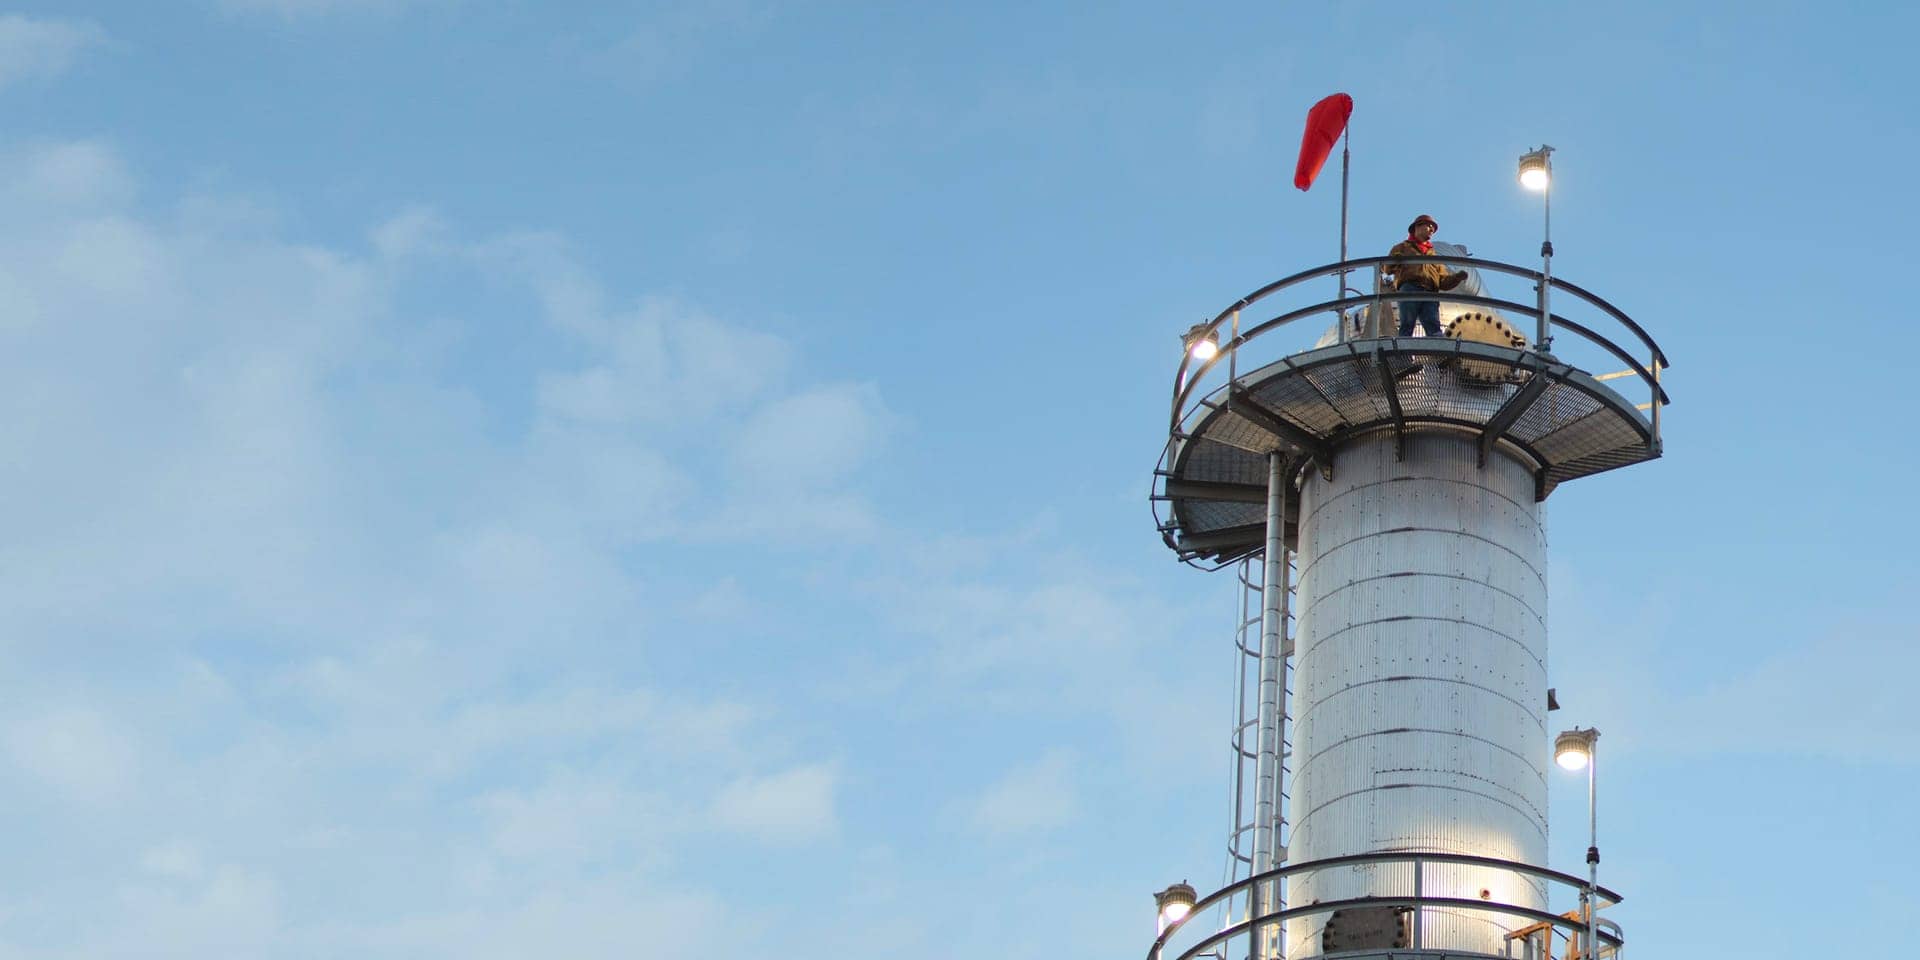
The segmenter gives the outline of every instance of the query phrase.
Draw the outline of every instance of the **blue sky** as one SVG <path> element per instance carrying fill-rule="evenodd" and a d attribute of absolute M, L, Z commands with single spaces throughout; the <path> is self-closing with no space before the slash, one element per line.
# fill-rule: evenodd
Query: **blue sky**
<path fill-rule="evenodd" d="M 172 3 L 19 3 L 0 19 L 0 644 L 0 957 L 1141 956 L 1151 935 L 1151 892 L 1182 876 L 1208 887 L 1222 867 L 1232 606 L 1227 580 L 1178 566 L 1153 532 L 1145 501 L 1182 329 L 1273 278 L 1335 258 L 1338 181 L 1299 194 L 1289 178 L 1306 108 L 1332 91 L 1353 95 L 1354 253 L 1382 253 L 1422 211 L 1481 256 L 1526 263 L 1538 244 L 1538 202 L 1512 182 L 1520 151 L 1554 144 L 1556 273 L 1608 297 L 1651 329 L 1673 360 L 1666 459 L 1564 487 L 1550 500 L 1552 671 L 1566 722 L 1602 728 L 1602 878 L 1628 895 L 1617 916 L 1641 958 L 1740 946 L 1765 957 L 1882 947 L 1920 783 L 1907 686 L 1920 667 L 1907 374 L 1916 136 L 1908 6 L 1782 4 L 1166 5 L 540 4 L 515 0 L 182 0 Z M 1553 866 L 1579 869 L 1585 798 L 1571 780 L 1553 794 Z M 1826 911 L 1800 905 L 1824 875 Z"/>

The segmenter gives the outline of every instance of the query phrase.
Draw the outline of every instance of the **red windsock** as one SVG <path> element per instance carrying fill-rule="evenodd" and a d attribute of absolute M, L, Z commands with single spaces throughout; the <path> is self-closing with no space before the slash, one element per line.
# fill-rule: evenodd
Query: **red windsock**
<path fill-rule="evenodd" d="M 1303 191 L 1309 189 L 1321 170 L 1335 143 L 1345 129 L 1353 108 L 1353 100 L 1348 94 L 1340 93 L 1323 98 L 1311 108 L 1308 115 L 1293 185 Z"/>

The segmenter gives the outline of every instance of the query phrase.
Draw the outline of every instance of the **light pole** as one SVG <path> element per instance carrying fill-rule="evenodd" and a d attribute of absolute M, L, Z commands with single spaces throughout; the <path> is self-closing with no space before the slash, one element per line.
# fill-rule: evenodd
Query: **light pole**
<path fill-rule="evenodd" d="M 1550 295 L 1552 246 L 1550 236 L 1550 203 L 1552 172 L 1550 155 L 1555 148 L 1543 144 L 1540 148 L 1523 154 L 1519 159 L 1518 179 L 1525 189 L 1543 192 L 1544 227 L 1541 254 L 1543 261 L 1543 278 L 1538 293 L 1539 315 L 1535 348 L 1542 354 L 1550 354 L 1551 337 L 1550 322 Z"/>
<path fill-rule="evenodd" d="M 1589 867 L 1589 880 L 1582 897 L 1586 934 L 1586 956 L 1591 960 L 1598 956 L 1594 917 L 1599 855 L 1597 847 L 1597 818 L 1596 797 L 1597 741 L 1599 734 L 1596 728 L 1581 729 L 1577 727 L 1556 737 L 1555 760 L 1564 769 L 1575 771 L 1585 768 L 1588 774 L 1588 791 L 1590 830 L 1590 844 L 1585 858 Z"/>

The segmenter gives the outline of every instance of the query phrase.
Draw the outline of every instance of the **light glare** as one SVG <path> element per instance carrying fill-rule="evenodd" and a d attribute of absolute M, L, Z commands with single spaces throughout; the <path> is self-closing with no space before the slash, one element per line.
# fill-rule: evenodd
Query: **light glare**
<path fill-rule="evenodd" d="M 1194 360 L 1204 363 L 1216 356 L 1219 351 L 1219 334 L 1212 329 L 1212 321 L 1201 321 L 1191 326 L 1181 337 L 1183 346 Z"/>
<path fill-rule="evenodd" d="M 1156 921 L 1157 934 L 1164 935 L 1168 929 L 1184 920 L 1188 916 L 1197 900 L 1197 891 L 1183 881 L 1172 885 L 1154 896 L 1157 910 Z"/>
<path fill-rule="evenodd" d="M 1550 158 L 1553 148 L 1549 145 L 1544 145 L 1520 156 L 1518 163 L 1519 181 L 1524 188 L 1536 192 L 1547 191 L 1551 180 L 1551 163 Z"/>
<path fill-rule="evenodd" d="M 1578 771 L 1586 768 L 1591 761 L 1594 747 L 1598 734 L 1597 729 L 1582 729 L 1577 728 L 1562 733 L 1556 738 L 1554 746 L 1556 763 L 1564 769 L 1571 771 Z"/>

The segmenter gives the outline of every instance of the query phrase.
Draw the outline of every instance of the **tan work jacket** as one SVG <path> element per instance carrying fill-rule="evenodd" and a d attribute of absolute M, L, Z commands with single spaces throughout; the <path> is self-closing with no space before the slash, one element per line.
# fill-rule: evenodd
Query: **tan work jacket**
<path fill-rule="evenodd" d="M 1427 262 L 1390 265 L 1384 268 L 1395 277 L 1395 284 L 1412 283 L 1430 291 L 1437 291 L 1450 288 L 1449 279 L 1456 270 L 1447 264 Z M 1422 253 L 1412 240 L 1398 242 L 1388 254 L 1395 257 L 1407 256 L 1414 257 L 1432 255 Z"/>

